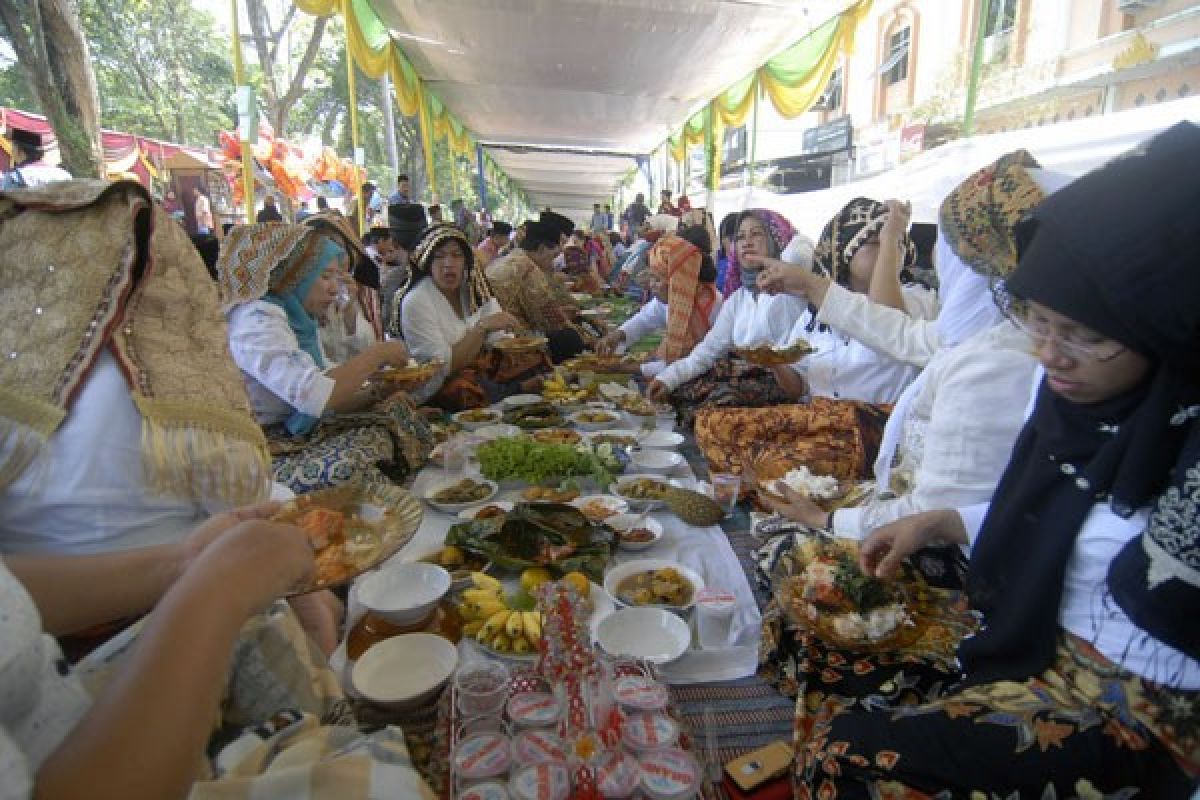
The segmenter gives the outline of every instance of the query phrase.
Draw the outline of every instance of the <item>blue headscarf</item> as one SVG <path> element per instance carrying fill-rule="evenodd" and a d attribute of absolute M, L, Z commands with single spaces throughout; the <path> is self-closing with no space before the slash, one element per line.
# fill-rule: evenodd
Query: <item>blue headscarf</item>
<path fill-rule="evenodd" d="M 318 321 L 303 307 L 303 302 L 313 285 L 337 259 L 345 254 L 345 249 L 328 237 L 322 237 L 308 264 L 298 265 L 303 270 L 302 277 L 291 287 L 282 291 L 269 290 L 262 299 L 284 309 L 289 325 L 296 336 L 300 348 L 311 356 L 318 367 L 323 369 L 326 364 L 320 345 Z M 312 430 L 319 418 L 296 411 L 285 422 L 286 429 L 294 435 L 302 435 Z M 303 252 L 304 242 L 296 247 Z"/>

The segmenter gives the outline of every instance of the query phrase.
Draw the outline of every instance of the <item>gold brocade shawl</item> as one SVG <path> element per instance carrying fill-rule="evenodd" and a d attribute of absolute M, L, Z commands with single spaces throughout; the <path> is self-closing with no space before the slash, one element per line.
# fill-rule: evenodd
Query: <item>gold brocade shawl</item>
<path fill-rule="evenodd" d="M 264 499 L 269 487 L 269 459 L 263 434 L 253 418 L 241 375 L 229 352 L 226 322 L 218 306 L 217 290 L 185 231 L 135 182 L 72 181 L 0 193 L 0 401 L 0 489 L 7 486 L 35 462 L 65 418 L 105 344 L 111 347 L 142 419 L 141 449 L 148 488 L 161 494 L 238 504 Z"/>

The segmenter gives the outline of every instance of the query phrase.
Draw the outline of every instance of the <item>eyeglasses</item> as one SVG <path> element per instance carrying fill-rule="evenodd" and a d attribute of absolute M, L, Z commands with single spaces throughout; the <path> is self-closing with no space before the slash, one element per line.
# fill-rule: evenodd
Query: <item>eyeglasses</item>
<path fill-rule="evenodd" d="M 1060 353 L 1073 360 L 1080 361 L 1106 362 L 1115 358 L 1125 351 L 1126 347 L 1112 340 L 1103 338 L 1097 341 L 1085 341 L 1075 336 L 1065 336 L 1054 330 L 1051 322 L 1035 313 L 1027 311 L 1023 313 L 1013 313 L 1008 316 L 1014 325 L 1028 335 L 1039 350 L 1049 341 L 1053 340 Z"/>

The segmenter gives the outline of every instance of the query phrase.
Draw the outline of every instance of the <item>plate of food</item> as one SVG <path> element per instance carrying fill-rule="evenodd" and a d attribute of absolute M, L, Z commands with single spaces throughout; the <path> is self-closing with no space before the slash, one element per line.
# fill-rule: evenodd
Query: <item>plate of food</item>
<path fill-rule="evenodd" d="M 593 409 L 586 409 L 572 414 L 567 418 L 575 427 L 588 431 L 597 431 L 610 428 L 620 420 L 619 415 L 613 411 Z"/>
<path fill-rule="evenodd" d="M 770 342 L 763 342 L 747 347 L 735 348 L 734 353 L 741 358 L 751 363 L 763 366 L 775 366 L 793 363 L 814 352 L 814 348 L 806 340 L 800 339 L 788 345 L 781 345 Z"/>
<path fill-rule="evenodd" d="M 656 607 L 679 612 L 688 610 L 694 602 L 695 594 L 705 587 L 704 579 L 695 571 L 677 562 L 663 559 L 640 559 L 621 563 L 611 568 L 605 575 L 604 588 L 623 606 Z"/>
<path fill-rule="evenodd" d="M 569 503 L 580 510 L 590 521 L 598 523 L 603 522 L 616 515 L 621 514 L 630 509 L 627 500 L 611 495 L 586 495 L 573 500 Z"/>
<path fill-rule="evenodd" d="M 587 353 L 564 362 L 564 366 L 571 370 L 578 371 L 605 373 L 630 372 L 639 367 L 645 358 L 645 354 L 603 355 L 596 353 Z"/>
<path fill-rule="evenodd" d="M 921 616 L 918 612 L 928 592 L 924 579 L 909 564 L 904 564 L 896 580 L 885 581 L 863 573 L 858 564 L 858 541 L 822 536 L 804 536 L 799 538 L 794 549 L 782 558 L 773 582 L 777 600 L 791 622 L 812 632 L 826 642 L 836 647 L 865 652 L 894 650 L 915 641 L 921 634 Z"/>
<path fill-rule="evenodd" d="M 491 499 L 498 491 L 498 484 L 489 480 L 477 480 L 473 478 L 464 478 L 438 484 L 429 488 L 424 495 L 424 499 L 437 510 L 455 514 L 469 507 L 481 504 Z"/>
<path fill-rule="evenodd" d="M 571 503 L 580 497 L 581 493 L 577 487 L 571 486 L 552 487 L 538 486 L 532 486 L 522 490 L 520 496 L 525 502 Z"/>
<path fill-rule="evenodd" d="M 542 396 L 536 394 L 526 393 L 513 395 L 503 398 L 500 402 L 501 406 L 506 409 L 514 409 L 526 406 L 535 405 L 543 402 Z"/>
<path fill-rule="evenodd" d="M 375 373 L 377 379 L 397 389 L 416 388 L 425 384 L 435 375 L 442 366 L 442 362 L 434 361 L 422 363 L 410 358 L 407 364 L 400 366 L 387 366 L 382 368 Z"/>
<path fill-rule="evenodd" d="M 623 471 L 624 462 L 612 448 L 601 445 L 593 447 L 583 443 L 573 444 L 552 444 L 535 441 L 532 436 L 522 436 L 496 439 L 480 444 L 475 452 L 482 474 L 489 479 L 512 485 L 517 482 L 535 485 L 557 484 L 577 477 L 590 476 L 602 486 L 612 482 L 612 476 Z"/>
<path fill-rule="evenodd" d="M 576 431 L 566 428 L 553 428 L 549 429 L 534 430 L 530 434 L 531 438 L 540 443 L 547 444 L 573 445 L 578 443 L 582 440 L 582 436 Z"/>
<path fill-rule="evenodd" d="M 454 414 L 450 417 L 466 430 L 472 431 L 499 423 L 502 417 L 502 413 L 496 410 L 488 409 L 469 409 Z"/>
<path fill-rule="evenodd" d="M 420 504 L 407 490 L 392 486 L 343 486 L 313 492 L 298 496 L 284 504 L 272 520 L 298 525 L 307 533 L 316 553 L 316 573 L 313 582 L 292 594 L 302 594 L 343 584 L 386 560 L 411 540 L 421 522 L 423 514 Z"/>
<path fill-rule="evenodd" d="M 517 436 L 521 434 L 521 429 L 517 426 L 505 423 L 498 423 L 500 424 L 487 425 L 477 429 L 474 432 L 475 436 L 487 440 Z"/>
<path fill-rule="evenodd" d="M 637 434 L 627 429 L 606 429 L 587 434 L 586 438 L 588 442 L 594 446 L 605 444 L 615 447 L 633 448 L 640 444 L 639 438 Z"/>
<path fill-rule="evenodd" d="M 655 430 L 642 433 L 637 439 L 637 445 L 644 448 L 667 449 L 675 449 L 684 443 L 685 437 L 678 432 L 663 430 Z"/>
<path fill-rule="evenodd" d="M 615 481 L 609 488 L 611 493 L 629 502 L 631 508 L 639 511 L 646 510 L 652 510 L 664 507 L 666 494 L 671 488 L 670 484 L 664 479 L 658 476 L 647 474 L 634 474 L 623 476 Z"/>
<path fill-rule="evenodd" d="M 646 549 L 652 546 L 663 536 L 664 530 L 661 523 L 643 514 L 624 513 L 611 516 L 605 520 L 605 524 L 617 533 L 619 547 L 624 550 L 637 551 Z"/>
<path fill-rule="evenodd" d="M 543 336 L 535 335 L 503 337 L 496 339 L 493 345 L 494 349 L 507 352 L 528 352 L 544 348 L 549 341 Z"/>
<path fill-rule="evenodd" d="M 503 417 L 505 423 L 516 425 L 523 429 L 541 429 L 563 427 L 565 421 L 559 410 L 551 404 L 542 402 L 539 397 L 539 402 L 514 408 L 506 412 Z"/>
<path fill-rule="evenodd" d="M 462 520 L 489 519 L 503 516 L 512 510 L 515 504 L 510 501 L 491 501 L 483 505 L 466 508 L 458 512 L 457 517 Z"/>

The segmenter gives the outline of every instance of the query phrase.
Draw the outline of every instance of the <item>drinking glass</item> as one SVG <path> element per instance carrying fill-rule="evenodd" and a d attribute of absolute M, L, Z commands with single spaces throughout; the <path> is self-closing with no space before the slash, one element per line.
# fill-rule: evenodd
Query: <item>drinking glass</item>
<path fill-rule="evenodd" d="M 713 487 L 714 499 L 723 510 L 727 516 L 732 513 L 739 497 L 741 478 L 737 473 L 714 473 L 709 476 Z"/>

